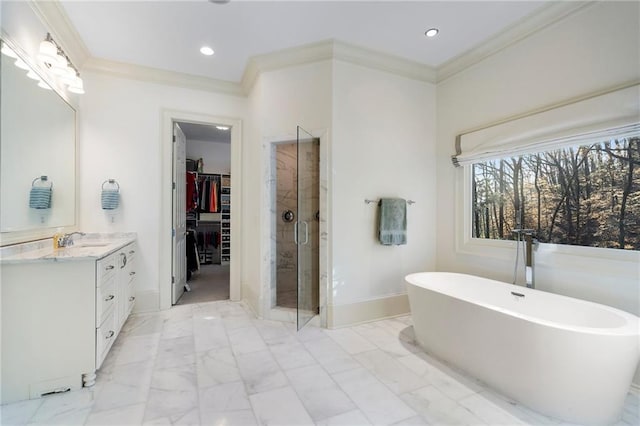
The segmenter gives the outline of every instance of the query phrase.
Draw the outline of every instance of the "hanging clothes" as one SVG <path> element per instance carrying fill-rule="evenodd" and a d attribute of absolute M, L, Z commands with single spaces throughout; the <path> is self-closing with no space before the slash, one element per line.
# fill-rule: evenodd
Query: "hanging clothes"
<path fill-rule="evenodd" d="M 209 211 L 213 213 L 218 211 L 217 187 L 217 182 L 213 179 L 210 183 L 210 198 Z"/>
<path fill-rule="evenodd" d="M 195 173 L 191 172 L 186 172 L 186 211 L 188 212 L 198 208 L 198 188 Z"/>

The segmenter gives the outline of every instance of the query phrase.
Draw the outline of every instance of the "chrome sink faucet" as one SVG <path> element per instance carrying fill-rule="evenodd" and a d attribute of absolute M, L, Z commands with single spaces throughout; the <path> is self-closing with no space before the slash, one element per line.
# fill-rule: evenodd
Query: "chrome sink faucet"
<path fill-rule="evenodd" d="M 59 237 L 58 238 L 58 247 L 68 247 L 73 245 L 73 236 L 77 234 L 82 236 L 86 235 L 85 233 L 76 231 L 71 233 L 65 234 Z"/>

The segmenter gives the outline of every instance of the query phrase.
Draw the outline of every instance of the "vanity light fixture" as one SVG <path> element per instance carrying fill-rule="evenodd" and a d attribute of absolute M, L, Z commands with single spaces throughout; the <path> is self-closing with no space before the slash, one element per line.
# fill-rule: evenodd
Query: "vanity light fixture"
<path fill-rule="evenodd" d="M 210 47 L 208 46 L 204 46 L 200 48 L 200 52 L 204 55 L 206 56 L 210 56 L 214 54 L 214 50 Z"/>
<path fill-rule="evenodd" d="M 83 82 L 76 67 L 72 63 L 66 54 L 59 45 L 55 42 L 50 33 L 47 33 L 46 38 L 40 43 L 38 59 L 43 62 L 45 66 L 53 75 L 57 77 L 62 84 L 66 85 L 69 92 L 80 94 L 84 94 Z"/>
<path fill-rule="evenodd" d="M 228 126 L 227 126 L 214 126 L 219 130 L 225 131 L 230 129 L 229 128 Z"/>
<path fill-rule="evenodd" d="M 40 80 L 37 85 L 37 86 L 46 90 L 52 90 L 52 89 L 47 83 L 42 80 Z"/>
<path fill-rule="evenodd" d="M 435 28 L 432 28 L 425 31 L 425 36 L 430 37 L 428 38 L 434 37 L 439 33 L 439 29 Z"/>
<path fill-rule="evenodd" d="M 18 56 L 4 41 L 2 44 L 1 53 L 9 57 L 16 59 L 18 58 Z"/>
<path fill-rule="evenodd" d="M 29 70 L 28 74 L 27 72 L 27 77 L 34 80 L 39 81 L 41 80 L 41 77 L 34 71 L 33 70 Z"/>
<path fill-rule="evenodd" d="M 17 58 L 15 62 L 14 63 L 17 67 L 24 70 L 29 71 L 30 69 L 29 65 L 20 58 Z"/>

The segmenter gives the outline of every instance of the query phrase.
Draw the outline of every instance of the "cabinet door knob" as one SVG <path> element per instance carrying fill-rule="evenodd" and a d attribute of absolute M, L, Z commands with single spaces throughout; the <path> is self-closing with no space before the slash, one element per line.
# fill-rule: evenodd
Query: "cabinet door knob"
<path fill-rule="evenodd" d="M 107 270 L 109 270 L 114 269 L 114 265 L 109 265 L 104 268 Z"/>
<path fill-rule="evenodd" d="M 113 299 L 114 299 L 115 295 L 110 295 L 108 296 L 103 300 L 108 301 L 109 301 Z"/>
<path fill-rule="evenodd" d="M 133 271 L 128 274 L 131 276 L 132 276 L 136 274 L 136 273 L 137 272 Z"/>
<path fill-rule="evenodd" d="M 112 330 L 110 330 L 105 337 L 105 339 L 109 339 L 113 337 L 115 334 L 116 333 Z"/>
<path fill-rule="evenodd" d="M 129 299 L 130 302 L 134 301 L 135 299 L 134 295 L 133 297 L 132 295 Z"/>

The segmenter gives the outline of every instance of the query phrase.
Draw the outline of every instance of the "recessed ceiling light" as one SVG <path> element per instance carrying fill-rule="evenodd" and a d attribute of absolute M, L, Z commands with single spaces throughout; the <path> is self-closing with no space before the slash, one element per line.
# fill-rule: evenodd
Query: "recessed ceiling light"
<path fill-rule="evenodd" d="M 203 55 L 210 56 L 214 54 L 214 50 L 211 48 L 207 46 L 204 46 L 200 48 L 200 51 Z"/>
<path fill-rule="evenodd" d="M 227 126 L 216 126 L 217 129 L 224 131 L 229 130 L 229 127 Z"/>
<path fill-rule="evenodd" d="M 440 31 L 436 28 L 431 28 L 426 31 L 425 34 L 428 37 L 432 37 L 436 36 L 439 32 Z"/>

